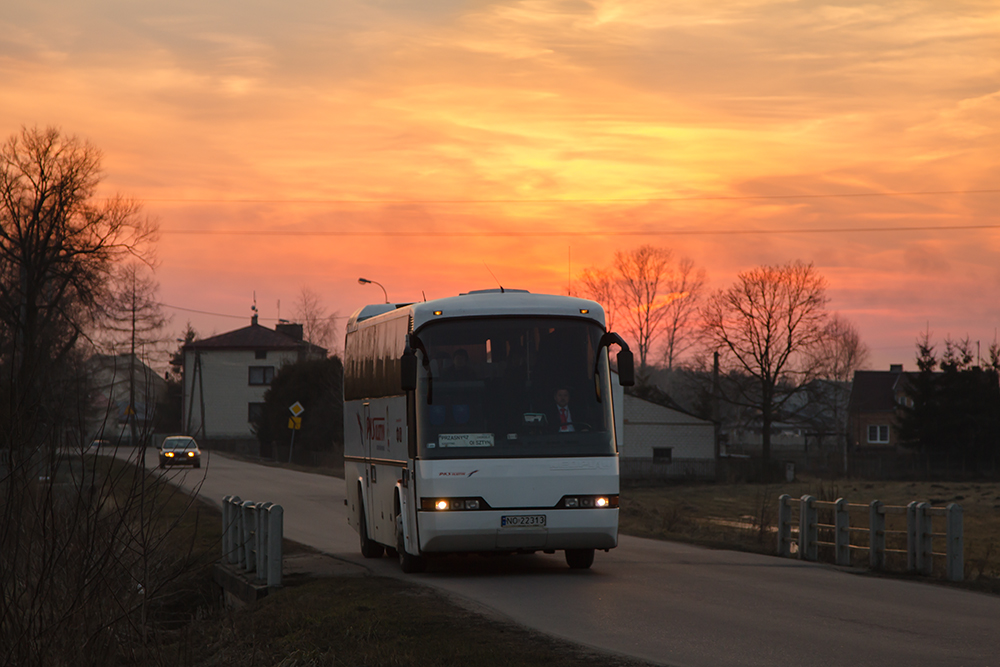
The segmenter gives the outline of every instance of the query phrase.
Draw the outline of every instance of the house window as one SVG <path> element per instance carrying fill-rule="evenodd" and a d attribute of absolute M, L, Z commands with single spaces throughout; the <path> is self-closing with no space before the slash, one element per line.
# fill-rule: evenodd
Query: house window
<path fill-rule="evenodd" d="M 267 350 L 256 350 L 255 353 L 255 359 L 259 360 L 263 360 L 267 358 Z"/>
<path fill-rule="evenodd" d="M 248 423 L 255 424 L 262 423 L 264 415 L 264 403 L 260 402 L 252 402 L 248 404 Z"/>
<path fill-rule="evenodd" d="M 249 369 L 249 385 L 268 385 L 272 382 L 274 375 L 274 366 L 251 366 Z"/>
<path fill-rule="evenodd" d="M 889 425 L 868 425 L 868 442 L 873 443 L 884 444 L 889 442 Z"/>
<path fill-rule="evenodd" d="M 672 461 L 672 448 L 668 447 L 653 447 L 653 462 L 656 463 L 670 464 Z"/>

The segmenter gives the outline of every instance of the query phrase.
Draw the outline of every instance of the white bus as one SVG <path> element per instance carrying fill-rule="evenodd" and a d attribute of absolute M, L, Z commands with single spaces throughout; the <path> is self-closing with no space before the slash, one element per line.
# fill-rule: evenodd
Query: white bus
<path fill-rule="evenodd" d="M 362 554 L 370 559 L 395 551 L 405 572 L 423 571 L 430 555 L 466 552 L 564 552 L 569 567 L 590 568 L 596 551 L 617 546 L 619 475 L 608 346 L 618 344 L 618 380 L 623 385 L 633 384 L 633 356 L 619 335 L 605 331 L 603 308 L 593 301 L 497 288 L 422 303 L 368 305 L 352 315 L 347 324 L 344 365 L 346 498 L 350 524 L 359 532 Z"/>

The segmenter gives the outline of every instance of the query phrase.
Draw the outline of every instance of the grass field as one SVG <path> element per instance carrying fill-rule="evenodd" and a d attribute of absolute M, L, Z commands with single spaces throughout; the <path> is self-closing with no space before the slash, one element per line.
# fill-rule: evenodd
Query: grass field
<path fill-rule="evenodd" d="M 722 548 L 731 548 L 767 553 L 776 553 L 776 533 L 777 498 L 784 493 L 796 499 L 808 493 L 820 500 L 834 500 L 843 497 L 853 504 L 867 504 L 876 499 L 888 505 L 904 506 L 911 501 L 927 501 L 938 507 L 954 502 L 962 506 L 964 518 L 965 578 L 983 590 L 1000 592 L 1000 482 L 919 482 L 827 481 L 803 479 L 792 483 L 776 484 L 730 484 L 696 483 L 649 485 L 622 485 L 620 531 L 626 534 L 650 538 L 682 541 Z M 851 526 L 868 527 L 867 509 L 851 510 Z M 867 552 L 855 552 L 856 564 L 867 563 Z M 852 543 L 867 546 L 866 535 L 852 536 Z M 890 569 L 902 570 L 898 557 L 889 561 Z M 891 530 L 902 526 L 890 523 L 886 527 Z M 822 552 L 820 560 L 833 560 Z M 821 516 L 821 524 L 830 522 Z"/>

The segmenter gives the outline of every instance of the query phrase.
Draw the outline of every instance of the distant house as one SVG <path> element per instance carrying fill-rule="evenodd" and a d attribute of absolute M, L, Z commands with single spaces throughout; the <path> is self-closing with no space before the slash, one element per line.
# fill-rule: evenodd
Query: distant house
<path fill-rule="evenodd" d="M 88 360 L 87 365 L 93 386 L 91 401 L 92 409 L 87 429 L 90 437 L 104 439 L 115 444 L 131 443 L 133 424 L 137 437 L 148 437 L 152 432 L 157 405 L 166 395 L 166 381 L 159 374 L 132 354 L 95 354 Z"/>
<path fill-rule="evenodd" d="M 619 452 L 622 478 L 681 478 L 714 479 L 716 472 L 716 447 L 715 424 L 682 411 L 653 403 L 634 396 L 624 395 L 618 404 L 623 406 L 619 432 Z"/>
<path fill-rule="evenodd" d="M 889 371 L 855 371 L 848 409 L 848 435 L 850 447 L 857 449 L 871 448 L 875 449 L 894 450 L 898 443 L 898 434 L 895 427 L 898 406 L 911 404 L 906 389 L 910 374 L 903 371 L 902 365 L 891 365 Z"/>
<path fill-rule="evenodd" d="M 264 395 L 278 370 L 283 365 L 305 359 L 326 357 L 326 350 L 303 340 L 302 324 L 280 323 L 273 330 L 259 324 L 254 314 L 250 326 L 186 344 L 182 349 L 184 359 L 182 421 L 185 432 L 208 443 L 214 441 L 235 441 L 254 442 L 251 423 L 262 408 Z"/>

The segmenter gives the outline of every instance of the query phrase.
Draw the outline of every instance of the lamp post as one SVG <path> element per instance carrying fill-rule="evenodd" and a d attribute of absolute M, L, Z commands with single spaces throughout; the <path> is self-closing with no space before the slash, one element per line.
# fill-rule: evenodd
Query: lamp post
<path fill-rule="evenodd" d="M 385 303 L 388 304 L 389 302 L 386 291 L 383 285 L 375 281 L 370 280 L 363 278 L 359 278 L 357 282 L 361 285 L 371 284 L 375 284 L 379 286 L 382 290 L 385 298 Z"/>

